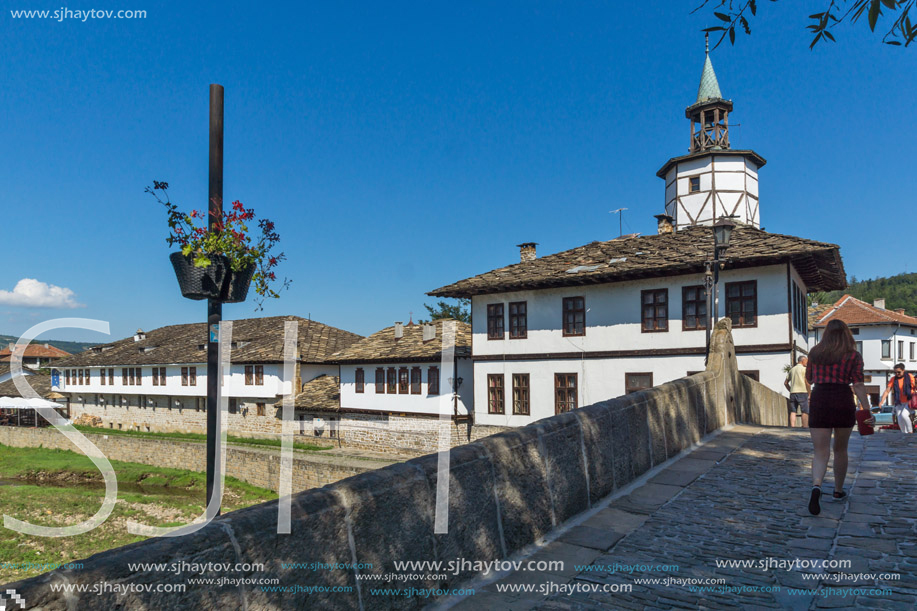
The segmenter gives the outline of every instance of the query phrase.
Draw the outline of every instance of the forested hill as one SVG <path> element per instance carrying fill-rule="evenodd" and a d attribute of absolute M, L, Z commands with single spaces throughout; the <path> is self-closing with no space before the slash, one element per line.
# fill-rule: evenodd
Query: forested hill
<path fill-rule="evenodd" d="M 855 277 L 850 279 L 850 285 L 845 291 L 838 291 L 814 293 L 809 295 L 809 303 L 832 304 L 845 294 L 849 294 L 868 303 L 872 303 L 877 298 L 886 298 L 886 309 L 893 309 L 904 308 L 907 314 L 917 317 L 917 273 L 908 273 L 884 278 L 878 278 L 859 281 Z"/>

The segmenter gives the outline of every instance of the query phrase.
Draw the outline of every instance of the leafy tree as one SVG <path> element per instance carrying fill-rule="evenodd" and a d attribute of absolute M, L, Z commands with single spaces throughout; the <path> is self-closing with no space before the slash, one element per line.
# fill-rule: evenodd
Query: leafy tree
<path fill-rule="evenodd" d="M 917 315 L 917 272 L 908 274 L 901 274 L 887 278 L 878 278 L 859 281 L 852 277 L 848 289 L 841 291 L 811 293 L 808 297 L 809 303 L 832 304 L 846 294 L 871 304 L 876 299 L 882 298 L 886 299 L 886 308 L 892 310 L 902 308 L 910 315 Z"/>
<path fill-rule="evenodd" d="M 432 320 L 448 318 L 470 323 L 470 299 L 457 299 L 455 303 L 449 303 L 445 301 L 439 301 L 434 305 L 424 304 Z"/>
<path fill-rule="evenodd" d="M 823 38 L 835 42 L 833 32 L 835 27 L 844 22 L 857 23 L 865 14 L 871 31 L 875 31 L 879 18 L 885 11 L 895 18 L 881 40 L 887 44 L 908 46 L 917 39 L 917 25 L 912 24 L 909 13 L 917 4 L 917 0 L 821 0 L 827 4 L 825 10 L 808 16 L 811 22 L 807 27 L 813 34 L 810 50 Z M 714 16 L 722 23 L 715 26 L 704 29 L 705 32 L 722 32 L 714 47 L 715 48 L 728 36 L 731 44 L 735 43 L 736 31 L 738 27 L 747 34 L 751 33 L 750 20 L 757 14 L 758 0 L 704 0 L 693 12 L 712 7 Z"/>

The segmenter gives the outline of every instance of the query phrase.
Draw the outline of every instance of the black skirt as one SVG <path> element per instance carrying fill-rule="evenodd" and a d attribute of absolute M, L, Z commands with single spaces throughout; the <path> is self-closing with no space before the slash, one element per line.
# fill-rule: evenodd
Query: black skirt
<path fill-rule="evenodd" d="M 851 387 L 846 384 L 827 384 L 821 383 L 813 387 L 810 400 L 809 428 L 852 428 L 856 423 L 856 405 Z"/>

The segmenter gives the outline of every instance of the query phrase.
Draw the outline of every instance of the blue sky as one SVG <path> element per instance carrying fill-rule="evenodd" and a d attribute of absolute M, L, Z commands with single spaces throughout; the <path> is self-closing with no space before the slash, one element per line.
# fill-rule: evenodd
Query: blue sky
<path fill-rule="evenodd" d="M 14 20 L 6 8 L 60 8 L 52 3 L 12 0 L 0 15 L 3 76 L 0 86 L 0 177 L 6 264 L 0 268 L 0 291 L 11 291 L 23 277 L 68 289 L 77 309 L 0 305 L 0 333 L 18 334 L 35 322 L 62 315 L 110 320 L 114 337 L 163 325 L 204 320 L 206 305 L 181 299 L 169 264 L 164 211 L 142 190 L 155 179 L 170 181 L 173 200 L 188 209 L 206 206 L 208 83 L 226 86 L 225 199 L 238 199 L 276 222 L 288 260 L 282 269 L 293 287 L 257 315 L 296 314 L 363 334 L 424 313 L 425 291 L 518 260 L 517 242 L 539 241 L 539 255 L 617 236 L 619 223 L 609 210 L 625 206 L 625 232 L 653 233 L 665 190 L 655 172 L 668 158 L 687 152 L 689 127 L 683 109 L 694 101 L 703 61 L 702 27 L 713 24 L 712 14 L 690 15 L 693 2 L 308 2 L 268 8 L 263 3 L 93 2 L 93 9 L 147 9 L 144 20 Z M 838 30 L 839 43 L 809 50 L 806 17 L 825 2 L 761 4 L 752 35 L 712 53 L 723 96 L 734 100 L 732 146 L 754 149 L 769 161 L 760 173 L 762 222 L 767 230 L 840 243 L 848 274 L 863 278 L 917 270 L 906 247 L 917 192 L 916 51 L 882 45 L 862 24 Z M 253 304 L 225 306 L 227 319 L 254 315 Z M 56 338 L 93 340 L 99 336 L 77 331 L 52 333 Z"/>

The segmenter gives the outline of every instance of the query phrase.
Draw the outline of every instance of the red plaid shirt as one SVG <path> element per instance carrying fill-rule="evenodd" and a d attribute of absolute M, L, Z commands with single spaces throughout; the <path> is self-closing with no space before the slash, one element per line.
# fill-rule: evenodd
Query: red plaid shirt
<path fill-rule="evenodd" d="M 806 379 L 812 384 L 828 383 L 833 384 L 855 384 L 864 382 L 864 376 L 863 371 L 864 367 L 863 358 L 859 352 L 852 352 L 846 356 L 839 362 L 827 364 L 815 364 L 810 361 L 806 369 Z"/>

